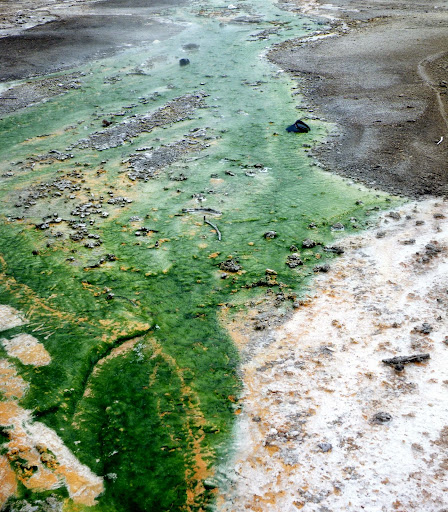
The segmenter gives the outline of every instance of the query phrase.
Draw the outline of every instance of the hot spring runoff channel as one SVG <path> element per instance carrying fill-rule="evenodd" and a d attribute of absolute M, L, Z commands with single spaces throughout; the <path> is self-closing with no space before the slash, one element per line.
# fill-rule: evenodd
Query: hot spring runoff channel
<path fill-rule="evenodd" d="M 320 170 L 306 152 L 326 137 L 329 127 L 308 111 L 298 85 L 265 58 L 269 47 L 290 38 L 301 37 L 323 28 L 309 20 L 279 9 L 272 2 L 252 0 L 226 6 L 214 3 L 194 3 L 162 12 L 156 20 L 182 29 L 165 41 L 147 41 L 138 47 L 65 73 L 34 79 L 24 87 L 63 88 L 65 93 L 4 117 L 0 122 L 1 217 L 0 240 L 0 302 L 22 312 L 28 323 L 6 329 L 1 335 L 8 339 L 20 334 L 32 334 L 48 351 L 52 363 L 38 367 L 23 364 L 0 347 L 0 356 L 28 386 L 23 398 L 4 393 L 3 402 L 14 400 L 32 413 L 32 422 L 52 428 L 81 463 L 104 481 L 92 507 L 98 511 L 197 510 L 214 502 L 214 468 L 224 460 L 232 443 L 233 420 L 239 409 L 238 353 L 221 320 L 261 302 L 277 301 L 275 311 L 286 313 L 296 306 L 315 267 L 337 256 L 322 249 L 335 243 L 333 225 L 340 222 L 348 232 L 364 228 L 370 210 L 391 205 L 391 199 Z M 33 486 L 24 455 L 7 463 L 16 476 L 17 490 L 9 499 L 46 500 L 49 494 L 64 502 L 64 511 L 87 506 L 64 479 L 57 486 Z M 300 117 L 312 127 L 307 134 L 286 133 L 285 128 Z M 11 425 L 3 425 L 3 454 L 16 434 Z M 308 237 L 320 244 L 304 250 L 301 242 Z M 304 264 L 291 269 L 291 254 Z M 189 59 L 188 65 L 180 66 L 179 59 Z"/>

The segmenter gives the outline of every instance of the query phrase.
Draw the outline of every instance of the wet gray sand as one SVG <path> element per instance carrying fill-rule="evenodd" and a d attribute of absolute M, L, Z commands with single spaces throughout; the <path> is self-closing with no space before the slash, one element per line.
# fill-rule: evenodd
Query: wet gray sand
<path fill-rule="evenodd" d="M 315 154 L 325 167 L 373 186 L 409 196 L 446 195 L 448 191 L 448 150 L 446 102 L 448 71 L 448 30 L 448 10 L 438 2 L 409 2 L 405 5 L 397 1 L 364 3 L 356 0 L 337 0 L 332 4 L 340 10 L 329 10 L 319 3 L 313 13 L 323 16 L 336 16 L 331 30 L 335 36 L 311 42 L 292 41 L 286 43 L 270 54 L 274 61 L 300 79 L 300 87 L 304 89 L 306 105 L 313 107 L 329 121 L 337 124 L 336 132 L 326 145 L 322 145 Z"/>

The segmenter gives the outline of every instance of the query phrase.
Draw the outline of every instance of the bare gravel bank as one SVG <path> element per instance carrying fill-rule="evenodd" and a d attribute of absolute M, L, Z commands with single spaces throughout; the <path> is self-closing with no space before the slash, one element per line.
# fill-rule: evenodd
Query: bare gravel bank
<path fill-rule="evenodd" d="M 331 32 L 334 36 L 310 41 L 291 40 L 270 52 L 270 58 L 283 68 L 299 78 L 307 106 L 311 106 L 329 121 L 337 125 L 334 136 L 316 150 L 316 156 L 330 170 L 392 192 L 410 196 L 435 195 L 446 195 L 448 191 L 447 83 L 448 79 L 448 11 L 445 4 L 437 1 L 424 2 L 373 1 L 368 4 L 355 0 L 337 0 L 330 5 L 317 2 L 295 4 L 295 8 L 308 14 L 327 18 L 332 24 Z M 286 8 L 293 9 L 292 4 L 285 4 Z"/>

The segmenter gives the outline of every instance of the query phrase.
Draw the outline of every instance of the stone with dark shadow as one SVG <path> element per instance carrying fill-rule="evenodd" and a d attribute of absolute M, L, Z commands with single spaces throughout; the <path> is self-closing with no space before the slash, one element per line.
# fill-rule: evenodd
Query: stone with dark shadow
<path fill-rule="evenodd" d="M 302 120 L 298 120 L 293 124 L 286 128 L 287 132 L 298 133 L 306 133 L 310 131 L 310 127 L 304 122 Z"/>

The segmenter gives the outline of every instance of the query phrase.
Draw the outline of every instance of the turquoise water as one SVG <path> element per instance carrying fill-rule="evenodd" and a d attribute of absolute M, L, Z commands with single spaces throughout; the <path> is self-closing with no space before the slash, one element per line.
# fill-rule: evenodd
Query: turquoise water
<path fill-rule="evenodd" d="M 25 312 L 33 326 L 43 323 L 51 336 L 42 340 L 54 361 L 38 371 L 17 364 L 18 371 L 31 385 L 22 405 L 34 411 L 37 419 L 54 428 L 79 459 L 99 475 L 113 474 L 96 506 L 97 510 L 198 510 L 213 503 L 214 491 L 201 482 L 213 473 L 214 464 L 228 453 L 240 386 L 237 374 L 239 354 L 217 317 L 222 303 L 244 308 L 247 301 L 265 292 L 245 287 L 264 278 L 266 268 L 275 269 L 289 294 L 302 294 L 317 262 L 330 257 L 319 247 L 301 251 L 301 241 L 309 237 L 328 245 L 334 241 L 333 223 L 342 222 L 347 233 L 365 227 L 367 209 L 386 206 L 390 198 L 320 170 L 305 151 L 325 138 L 330 127 L 299 109 L 303 98 L 291 94 L 295 83 L 266 59 L 266 51 L 272 44 L 311 33 L 318 25 L 278 9 L 272 2 L 250 0 L 231 10 L 213 3 L 199 3 L 163 13 L 173 21 L 184 24 L 184 30 L 168 40 L 81 67 L 81 88 L 0 120 L 1 173 L 11 170 L 15 176 L 1 179 L 1 254 L 4 259 L 0 300 Z M 151 112 L 179 96 L 199 91 L 206 92 L 206 108 L 197 109 L 192 118 L 143 133 L 121 146 L 102 151 L 76 148 L 77 141 L 102 128 L 103 118 L 118 124 L 136 114 Z M 146 182 L 128 180 L 126 159 L 139 148 L 159 148 L 205 128 L 207 148 L 184 155 Z M 89 249 L 67 237 L 71 232 L 66 221 L 77 204 L 106 197 L 112 186 L 115 194 L 132 199 L 123 207 L 105 204 L 109 217 L 97 217 L 88 230 L 102 239 L 102 245 Z M 50 196 L 27 209 L 13 207 L 26 188 L 64 176 L 77 170 L 80 190 Z M 30 157 L 69 147 L 75 157 L 61 162 L 44 161 L 21 169 Z M 98 366 L 98 362 L 124 341 L 136 338 L 139 347 Z M 203 220 L 203 214 L 183 213 L 183 208 L 211 208 L 222 213 L 207 218 L 219 228 L 223 240 Z M 223 280 L 218 264 L 231 256 L 239 261 L 241 271 Z M 53 210 L 65 221 L 46 230 L 36 230 L 34 225 Z M 298 245 L 305 265 L 291 270 L 285 263 L 292 244 Z M 312 126 L 308 134 L 289 134 L 284 129 L 298 118 L 303 118 Z M 116 260 L 85 270 L 107 253 L 114 253 Z M 257 23 L 231 22 L 232 17 L 261 15 Z M 134 232 L 144 225 L 152 230 L 147 236 L 136 237 Z M 254 34 L 276 28 L 266 41 L 258 39 Z M 29 501 L 41 495 L 20 488 Z M 199 44 L 198 50 L 184 51 L 184 44 Z M 264 232 L 277 231 L 276 239 L 264 239 Z M 179 58 L 189 58 L 189 66 L 179 67 Z M 8 221 L 9 216 L 24 216 L 24 220 Z M 37 299 L 51 310 L 35 307 Z M 283 310 L 292 309 L 292 301 L 285 302 Z M 5 335 L 27 330 L 25 326 Z M 182 174 L 186 181 L 172 179 Z M 70 499 L 64 506 L 72 511 Z M 65 313 L 63 322 L 56 312 Z"/>

